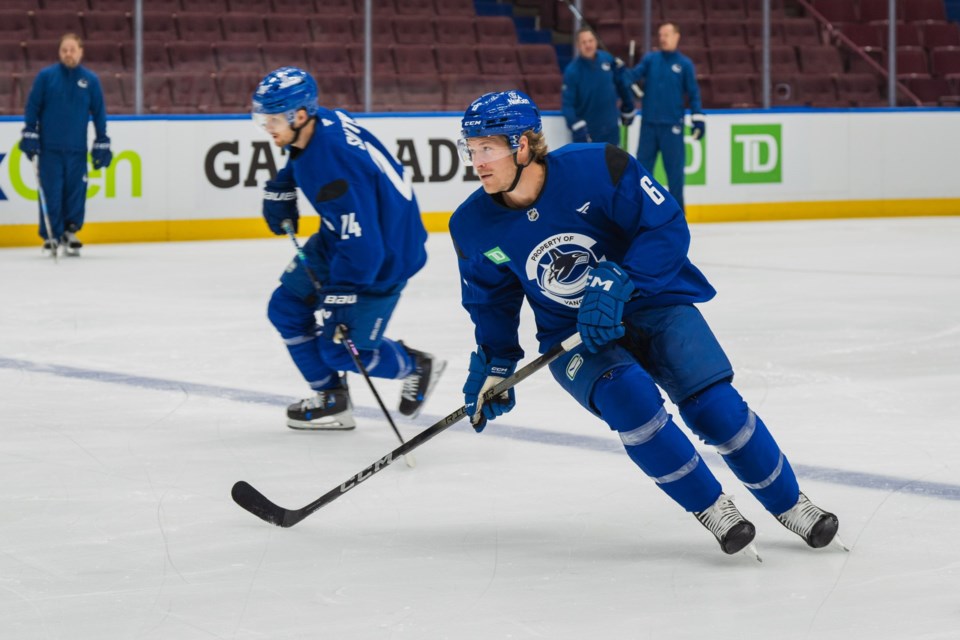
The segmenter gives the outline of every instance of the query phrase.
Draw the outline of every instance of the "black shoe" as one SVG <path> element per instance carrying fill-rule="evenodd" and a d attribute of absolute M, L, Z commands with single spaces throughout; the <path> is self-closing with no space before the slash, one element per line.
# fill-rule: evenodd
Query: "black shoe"
<path fill-rule="evenodd" d="M 742 550 L 753 542 L 756 533 L 754 525 L 743 517 L 732 501 L 732 497 L 722 494 L 715 503 L 702 512 L 694 512 L 695 517 L 716 537 L 725 554 L 734 554 Z"/>
<path fill-rule="evenodd" d="M 42 250 L 48 252 L 52 252 L 56 251 L 59 247 L 59 241 L 52 239 L 45 239 L 42 246 Z"/>
<path fill-rule="evenodd" d="M 316 395 L 305 399 L 289 406 L 287 412 L 287 426 L 294 429 L 311 430 L 347 430 L 355 428 L 355 423 L 352 413 L 352 405 L 348 389 L 344 386 L 331 389 L 318 391 Z"/>
<path fill-rule="evenodd" d="M 436 359 L 433 355 L 410 348 L 403 345 L 414 361 L 414 370 L 404 380 L 399 407 L 400 414 L 410 417 L 416 417 L 429 397 L 446 366 L 446 361 Z"/>
<path fill-rule="evenodd" d="M 788 529 L 801 537 L 811 548 L 821 548 L 830 544 L 837 535 L 839 525 L 837 516 L 821 509 L 812 503 L 804 494 L 800 493 L 797 503 L 789 510 L 776 516 L 777 520 Z"/>
<path fill-rule="evenodd" d="M 79 256 L 83 244 L 77 237 L 73 230 L 67 230 L 61 238 L 60 243 L 64 248 L 65 254 L 71 256 Z"/>

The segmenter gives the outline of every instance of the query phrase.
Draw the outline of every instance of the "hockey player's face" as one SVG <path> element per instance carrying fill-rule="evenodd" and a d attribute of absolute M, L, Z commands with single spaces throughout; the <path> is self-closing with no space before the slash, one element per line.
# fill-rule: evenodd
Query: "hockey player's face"
<path fill-rule="evenodd" d="M 59 49 L 59 58 L 62 64 L 69 68 L 74 68 L 80 64 L 82 57 L 83 50 L 75 39 L 67 37 L 62 40 Z"/>
<path fill-rule="evenodd" d="M 467 155 L 481 181 L 484 190 L 488 193 L 498 193 L 508 188 L 515 178 L 516 168 L 513 159 L 513 152 L 506 140 L 501 136 L 471 138 L 465 141 Z"/>

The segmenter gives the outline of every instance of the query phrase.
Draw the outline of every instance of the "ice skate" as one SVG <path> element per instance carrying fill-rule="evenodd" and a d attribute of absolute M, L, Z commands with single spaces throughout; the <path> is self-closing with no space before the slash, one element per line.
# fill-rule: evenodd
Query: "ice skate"
<path fill-rule="evenodd" d="M 43 255 L 50 255 L 55 257 L 59 249 L 59 244 L 57 240 L 53 239 L 47 239 L 43 241 L 42 250 Z"/>
<path fill-rule="evenodd" d="M 849 550 L 837 536 L 839 525 L 837 516 L 821 509 L 815 505 L 801 492 L 797 502 L 792 508 L 781 514 L 775 516 L 782 525 L 799 536 L 812 548 L 822 548 L 834 541 L 845 550 Z"/>
<path fill-rule="evenodd" d="M 436 383 L 446 367 L 446 361 L 437 359 L 432 355 L 404 346 L 414 360 L 414 371 L 404 379 L 399 408 L 400 413 L 412 418 L 417 416 L 434 388 Z"/>
<path fill-rule="evenodd" d="M 307 430 L 349 430 L 355 428 L 355 421 L 352 414 L 352 405 L 348 389 L 344 386 L 318 391 L 317 394 L 289 406 L 287 412 L 287 426 L 294 429 Z"/>
<path fill-rule="evenodd" d="M 761 561 L 753 541 L 755 537 L 755 528 L 753 524 L 745 519 L 733 503 L 731 496 L 721 494 L 715 503 L 702 512 L 694 512 L 696 519 L 715 536 L 724 552 L 731 555 L 747 548 L 757 560 Z"/>
<path fill-rule="evenodd" d="M 61 238 L 60 244 L 63 248 L 63 253 L 67 256 L 78 257 L 83 244 L 78 238 L 73 230 L 67 230 Z"/>

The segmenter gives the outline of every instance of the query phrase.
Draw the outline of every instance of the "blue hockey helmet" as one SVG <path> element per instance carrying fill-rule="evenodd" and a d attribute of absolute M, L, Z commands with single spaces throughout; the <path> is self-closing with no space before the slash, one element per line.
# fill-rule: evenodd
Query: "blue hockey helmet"
<path fill-rule="evenodd" d="M 470 138 L 492 136 L 505 136 L 512 151 L 516 151 L 522 134 L 528 131 L 539 133 L 542 128 L 541 118 L 539 109 L 529 96 L 520 91 L 489 92 L 478 98 L 467 108 L 461 122 L 461 136 L 458 146 L 465 161 L 469 161 L 469 152 L 465 141 Z"/>
<path fill-rule="evenodd" d="M 298 67 L 281 67 L 268 74 L 259 84 L 253 95 L 252 104 L 252 115 L 257 124 L 265 127 L 269 115 L 283 114 L 289 124 L 293 125 L 295 113 L 300 109 L 305 109 L 309 117 L 315 116 L 318 110 L 318 88 L 313 76 Z"/>

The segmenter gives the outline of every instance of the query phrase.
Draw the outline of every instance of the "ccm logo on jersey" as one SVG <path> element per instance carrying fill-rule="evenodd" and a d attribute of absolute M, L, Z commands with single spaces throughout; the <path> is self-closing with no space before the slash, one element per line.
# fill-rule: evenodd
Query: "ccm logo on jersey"
<path fill-rule="evenodd" d="M 269 191 L 265 191 L 263 197 L 264 200 L 284 201 L 297 199 L 297 195 L 295 191 L 285 191 L 281 192 Z"/>
<path fill-rule="evenodd" d="M 357 294 L 330 294 L 324 297 L 324 304 L 329 304 L 342 305 L 357 303 Z"/>

